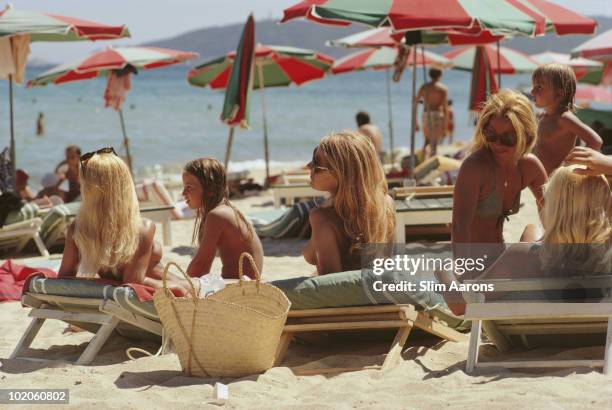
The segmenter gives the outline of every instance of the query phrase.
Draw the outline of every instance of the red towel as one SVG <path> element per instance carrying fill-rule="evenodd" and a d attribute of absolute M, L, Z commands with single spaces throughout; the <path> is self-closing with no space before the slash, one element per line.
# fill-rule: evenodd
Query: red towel
<path fill-rule="evenodd" d="M 11 260 L 7 260 L 0 268 L 0 301 L 19 300 L 21 299 L 22 291 L 23 287 L 30 275 L 39 272 L 43 274 L 44 276 L 52 278 L 57 276 L 57 273 L 49 269 L 41 268 L 34 268 L 16 264 Z"/>

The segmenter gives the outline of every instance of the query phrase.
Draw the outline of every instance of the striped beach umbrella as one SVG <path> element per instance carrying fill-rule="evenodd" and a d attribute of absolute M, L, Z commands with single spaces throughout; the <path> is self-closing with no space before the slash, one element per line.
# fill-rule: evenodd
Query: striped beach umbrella
<path fill-rule="evenodd" d="M 75 18 L 47 13 L 14 9 L 9 3 L 0 13 L 0 38 L 9 38 L 12 56 L 3 58 L 6 63 L 13 60 L 15 67 L 15 74 L 8 74 L 9 88 L 10 150 L 13 175 L 15 175 L 16 165 L 16 156 L 13 101 L 13 80 L 21 84 L 29 50 L 29 43 L 37 41 L 56 41 L 103 40 L 116 39 L 126 37 L 131 37 L 126 25 L 112 26 Z"/>
<path fill-rule="evenodd" d="M 608 87 L 603 86 L 587 85 L 577 85 L 576 91 L 575 98 L 577 102 L 585 103 L 598 102 L 612 104 L 612 90 Z"/>
<path fill-rule="evenodd" d="M 519 35 L 536 36 L 551 32 L 561 35 L 570 34 L 593 34 L 597 24 L 595 20 L 587 18 L 547 0 L 370 0 L 304 0 L 284 10 L 282 22 L 301 17 L 320 23 L 346 25 L 354 22 L 376 27 L 389 26 L 395 31 L 421 30 L 433 29 L 474 30 L 473 34 L 478 34 L 478 30 L 487 30 L 496 35 Z M 411 158 L 415 157 L 416 107 L 413 103 L 411 134 Z M 416 50 L 416 45 L 422 43 L 423 37 L 422 33 L 410 34 L 410 41 L 405 41 Z M 416 75 L 413 75 L 412 82 L 413 101 L 416 94 Z M 416 73 L 416 62 L 413 60 L 413 72 Z M 414 170 L 414 159 L 410 167 Z"/>
<path fill-rule="evenodd" d="M 547 0 L 378 0 L 366 1 L 344 0 L 304 0 L 284 10 L 283 22 L 300 17 L 328 24 L 345 24 L 355 22 L 377 27 L 389 26 L 395 31 L 418 30 L 436 28 L 468 29 L 476 27 L 492 31 L 496 34 L 510 33 L 532 36 L 542 35 L 548 32 L 553 32 L 559 35 L 572 34 L 592 34 L 597 24 L 594 20 L 581 15 Z"/>
<path fill-rule="evenodd" d="M 229 161 L 235 128 L 236 124 L 244 128 L 248 128 L 250 109 L 250 94 L 252 89 L 255 48 L 255 22 L 252 12 L 247 19 L 236 52 L 233 54 L 234 58 L 234 64 L 230 67 L 229 78 L 226 84 L 226 89 L 221 119 L 222 121 L 230 126 L 228 141 L 224 163 L 225 168 L 228 168 Z M 267 134 L 264 137 L 267 156 Z M 266 173 L 268 171 L 266 162 Z"/>
<path fill-rule="evenodd" d="M 159 68 L 181 63 L 197 57 L 198 53 L 169 49 L 149 47 L 115 47 L 109 46 L 105 50 L 93 54 L 85 58 L 51 68 L 28 82 L 28 86 L 44 86 L 48 84 L 59 84 L 95 78 L 101 76 L 105 76 L 111 71 L 124 69 L 128 64 L 140 70 L 145 70 Z"/>
<path fill-rule="evenodd" d="M 470 94 L 470 98 L 468 106 L 470 111 L 479 112 L 483 103 L 487 100 L 488 96 L 498 91 L 498 85 L 495 80 L 495 77 L 490 55 L 486 51 L 484 47 L 478 45 L 475 49 L 471 81 Z"/>
<path fill-rule="evenodd" d="M 0 14 L 0 37 L 26 34 L 30 35 L 30 41 L 67 41 L 90 40 L 106 40 L 130 37 L 130 33 L 125 25 L 112 26 L 75 18 L 48 13 L 20 10 L 7 6 Z"/>
<path fill-rule="evenodd" d="M 562 64 L 571 67 L 575 74 L 578 81 L 580 82 L 592 84 L 598 84 L 602 78 L 603 70 L 603 63 L 599 61 L 582 58 L 576 58 L 572 59 L 569 54 L 558 53 L 548 51 L 530 56 L 535 61 L 540 65 L 555 63 Z"/>
<path fill-rule="evenodd" d="M 123 71 L 155 69 L 177 64 L 198 57 L 197 53 L 169 49 L 145 47 L 109 47 L 102 51 L 94 53 L 83 59 L 53 67 L 28 82 L 28 87 L 39 86 L 44 86 L 48 84 L 54 84 L 58 85 L 78 81 L 91 79 L 102 76 L 108 76 L 111 81 L 110 73 L 115 73 Z M 133 171 L 131 154 L 129 148 L 129 139 L 127 135 L 123 113 L 120 107 L 121 101 L 116 107 L 118 112 L 130 170 Z"/>
<path fill-rule="evenodd" d="M 299 86 L 313 80 L 322 79 L 335 61 L 330 57 L 312 50 L 291 47 L 264 45 L 258 44 L 255 48 L 253 89 L 261 89 L 265 157 L 266 163 L 266 176 L 269 178 L 268 131 L 264 88 L 270 87 L 282 87 L 294 84 Z M 209 87 L 213 89 L 226 89 L 236 58 L 236 53 L 232 52 L 223 57 L 217 58 L 197 66 L 188 73 L 187 80 L 192 85 L 202 87 Z"/>
<path fill-rule="evenodd" d="M 449 51 L 443 54 L 452 62 L 453 68 L 461 70 L 472 71 L 474 64 L 476 51 L 481 47 L 486 54 L 491 65 L 493 72 L 505 74 L 512 74 L 530 72 L 536 69 L 539 64 L 528 55 L 524 53 L 505 47 L 499 47 L 499 56 L 497 48 L 489 45 L 474 47 L 465 47 L 459 48 Z"/>
<path fill-rule="evenodd" d="M 599 60 L 600 61 L 608 61 L 612 60 L 612 29 L 610 29 L 605 32 L 594 37 L 572 50 L 571 54 L 572 58 L 576 58 L 580 57 Z"/>

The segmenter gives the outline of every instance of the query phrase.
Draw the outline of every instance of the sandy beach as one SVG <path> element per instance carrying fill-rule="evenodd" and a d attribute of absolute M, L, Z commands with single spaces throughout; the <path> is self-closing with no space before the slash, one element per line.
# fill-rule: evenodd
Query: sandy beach
<path fill-rule="evenodd" d="M 612 386 L 599 370 L 584 368 L 553 370 L 516 371 L 499 369 L 478 370 L 472 376 L 464 373 L 468 344 L 447 342 L 415 332 L 409 337 L 400 365 L 383 374 L 373 369 L 336 375 L 298 376 L 299 370 L 324 367 L 340 367 L 381 364 L 393 334 L 381 334 L 365 338 L 333 337 L 314 344 L 293 343 L 282 366 L 271 369 L 263 374 L 237 379 L 200 379 L 183 376 L 176 354 L 129 360 L 124 352 L 128 347 L 137 346 L 153 352 L 159 347 L 156 343 L 130 340 L 117 335 L 113 336 L 90 366 L 77 366 L 64 362 L 76 358 L 91 337 L 87 332 L 75 333 L 65 332 L 66 323 L 58 321 L 47 321 L 31 347 L 30 356 L 59 361 L 53 364 L 7 358 L 29 323 L 28 311 L 17 302 L 0 303 L 3 336 L 0 342 L 0 388 L 69 388 L 71 408 L 185 408 L 192 407 L 219 408 L 211 403 L 214 382 L 219 381 L 229 385 L 230 398 L 225 408 L 290 408 L 313 409 L 362 408 L 414 408 L 431 409 L 443 407 L 478 408 L 494 406 L 498 408 L 609 408 L 612 404 Z M 268 280 L 310 275 L 314 269 L 302 259 L 301 252 L 305 240 L 264 240 L 265 257 L 264 278 Z M 185 267 L 190 260 L 193 220 L 172 222 L 174 246 L 165 248 L 164 261 L 174 261 Z M 506 225 L 505 232 L 507 241 L 517 241 L 525 224 L 537 220 L 537 212 L 532 194 L 524 192 L 522 211 Z M 510 353 L 511 358 L 542 356 L 551 359 L 603 358 L 603 347 L 566 350 L 536 350 L 525 353 Z M 271 192 L 234 201 L 243 212 L 265 209 L 272 204 Z M 490 344 L 480 350 L 485 358 L 500 359 L 501 355 Z M 221 269 L 217 257 L 212 269 Z"/>

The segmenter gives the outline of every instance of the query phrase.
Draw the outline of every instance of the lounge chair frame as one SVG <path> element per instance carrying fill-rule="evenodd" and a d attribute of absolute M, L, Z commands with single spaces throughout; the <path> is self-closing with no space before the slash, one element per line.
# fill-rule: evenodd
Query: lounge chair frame
<path fill-rule="evenodd" d="M 6 225 L 0 228 L 0 246 L 3 248 L 14 247 L 16 253 L 19 253 L 32 238 L 38 250 L 42 256 L 49 256 L 49 253 L 40 236 L 40 230 L 42 223 L 42 218 L 33 218 L 28 220 Z"/>
<path fill-rule="evenodd" d="M 612 376 L 612 300 L 609 293 L 605 299 L 597 303 L 536 302 L 527 301 L 467 303 L 465 318 L 472 321 L 466 369 L 466 373 L 472 373 L 477 367 L 531 368 L 602 367 L 605 375 Z M 544 334 L 566 334 L 607 333 L 603 360 L 516 360 L 479 362 L 479 350 L 482 330 L 500 351 L 508 351 L 511 346 L 507 336 L 513 335 Z M 524 291 L 538 291 L 570 288 L 578 283 L 589 288 L 611 289 L 612 285 L 612 276 L 586 278 L 512 279 L 485 280 L 495 286 L 495 290 L 501 292 Z M 481 281 L 466 281 L 466 283 L 485 282 Z"/>
<path fill-rule="evenodd" d="M 325 331 L 363 330 L 378 329 L 392 329 L 397 328 L 398 330 L 382 365 L 354 368 L 329 368 L 297 371 L 300 375 L 338 373 L 368 369 L 378 369 L 385 371 L 396 366 L 401 361 L 401 353 L 412 329 L 416 327 L 446 340 L 457 342 L 467 340 L 467 336 L 451 328 L 437 318 L 425 312 L 417 311 L 413 305 L 404 304 L 402 305 L 386 305 L 294 310 L 289 312 L 287 322 L 284 328 L 277 352 L 275 366 L 280 365 L 289 346 L 294 336 L 299 333 Z"/>
<path fill-rule="evenodd" d="M 162 337 L 162 327 L 161 323 L 143 317 L 125 309 L 115 302 L 110 300 L 103 300 L 96 298 L 86 298 L 26 293 L 22 298 L 22 303 L 32 308 L 29 314 L 32 320 L 11 355 L 11 359 L 15 358 L 32 359 L 21 355 L 31 344 L 42 326 L 47 319 L 54 319 L 69 322 L 81 322 L 101 325 L 76 362 L 77 365 L 86 365 L 91 363 L 113 332 L 119 323 L 124 322 Z M 167 345 L 162 348 L 162 353 L 166 350 Z M 64 304 L 61 309 L 57 304 Z M 33 359 L 39 361 L 43 359 Z"/>

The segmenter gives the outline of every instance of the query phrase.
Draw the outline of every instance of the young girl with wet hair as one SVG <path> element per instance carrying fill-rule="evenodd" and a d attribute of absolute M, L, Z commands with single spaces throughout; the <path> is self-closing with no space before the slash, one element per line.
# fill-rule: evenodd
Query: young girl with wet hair
<path fill-rule="evenodd" d="M 241 253 L 246 252 L 252 255 L 260 272 L 263 266 L 263 249 L 261 243 L 252 226 L 238 209 L 230 202 L 225 169 L 219 161 L 211 158 L 199 158 L 186 163 L 182 176 L 184 188 L 182 193 L 188 206 L 197 212 L 193 235 L 193 240 L 198 246 L 196 254 L 186 270 L 190 277 L 199 277 L 210 272 L 215 255 L 218 250 L 222 263 L 222 278 L 238 278 L 238 261 Z M 245 266 L 245 272 L 249 277 L 255 278 L 250 266 Z"/>

